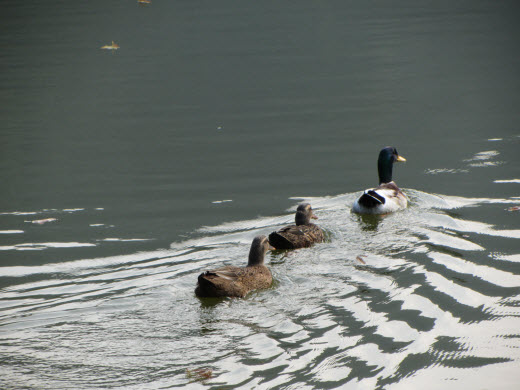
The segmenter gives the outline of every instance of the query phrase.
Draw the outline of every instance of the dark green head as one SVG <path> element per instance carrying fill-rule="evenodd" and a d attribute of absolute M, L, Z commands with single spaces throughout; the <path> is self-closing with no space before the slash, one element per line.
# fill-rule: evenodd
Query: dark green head
<path fill-rule="evenodd" d="M 299 205 L 296 212 L 295 221 L 297 226 L 302 225 L 306 225 L 310 223 L 311 218 L 314 219 L 318 219 L 314 214 L 311 205 L 307 203 L 304 203 Z"/>
<path fill-rule="evenodd" d="M 270 245 L 268 240 L 266 236 L 262 235 L 255 237 L 253 241 L 250 249 L 248 262 L 248 266 L 259 265 L 263 264 L 265 255 L 267 250 L 274 249 Z"/>
<path fill-rule="evenodd" d="M 390 147 L 390 146 L 382 149 L 379 155 L 378 162 L 379 184 L 392 182 L 392 170 L 394 162 L 403 162 L 407 160 L 399 155 L 395 147 Z"/>

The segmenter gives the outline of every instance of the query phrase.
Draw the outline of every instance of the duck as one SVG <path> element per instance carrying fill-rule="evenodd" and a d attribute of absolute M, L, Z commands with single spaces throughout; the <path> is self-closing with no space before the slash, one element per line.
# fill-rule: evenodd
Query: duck
<path fill-rule="evenodd" d="M 247 266 L 243 267 L 231 266 L 225 266 L 217 269 L 205 271 L 199 275 L 195 293 L 199 297 L 232 297 L 243 298 L 252 290 L 267 288 L 271 286 L 272 282 L 272 274 L 268 267 L 264 265 L 264 258 L 267 251 L 273 248 L 269 245 L 269 241 L 265 235 L 261 235 L 254 238 L 250 248 L 249 256 Z"/>
<path fill-rule="evenodd" d="M 392 179 L 392 171 L 394 162 L 405 162 L 406 160 L 403 156 L 399 155 L 395 147 L 387 146 L 380 151 L 378 159 L 378 164 L 379 186 L 375 188 L 365 190 L 361 197 L 355 201 L 352 208 L 353 212 L 361 214 L 388 214 L 406 208 L 408 203 L 407 197 L 400 189 Z"/>
<path fill-rule="evenodd" d="M 311 205 L 308 203 L 298 205 L 295 217 L 295 225 L 290 225 L 271 233 L 269 236 L 269 243 L 276 249 L 293 249 L 309 247 L 315 243 L 324 242 L 324 233 L 320 227 L 310 222 L 311 219 L 319 219 L 314 214 Z"/>

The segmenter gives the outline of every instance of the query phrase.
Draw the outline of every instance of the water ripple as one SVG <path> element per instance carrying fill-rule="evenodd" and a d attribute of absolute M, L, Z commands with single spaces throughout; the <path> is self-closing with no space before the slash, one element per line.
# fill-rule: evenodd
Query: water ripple
<path fill-rule="evenodd" d="M 390 388 L 397 383 L 412 384 L 426 372 L 437 372 L 444 377 L 458 367 L 474 367 L 480 370 L 497 364 L 507 373 L 511 362 L 520 360 L 517 332 L 520 315 L 520 292 L 519 253 L 507 249 L 520 235 L 517 229 L 501 229 L 487 222 L 466 219 L 450 212 L 455 209 L 509 203 L 510 199 L 471 199 L 428 194 L 410 190 L 411 206 L 406 211 L 384 217 L 363 217 L 351 214 L 348 206 L 358 195 L 354 193 L 322 198 L 300 198 L 311 202 L 319 215 L 319 223 L 327 232 L 329 241 L 304 250 L 271 252 L 267 257 L 275 279 L 272 288 L 255 292 L 242 300 L 199 300 L 192 294 L 198 272 L 213 266 L 245 264 L 250 241 L 256 234 L 265 234 L 292 220 L 293 207 L 284 216 L 272 216 L 201 228 L 202 237 L 172 244 L 168 249 L 34 266 L 2 266 L 4 280 L 0 298 L 0 339 L 6 358 L 2 376 L 14 386 L 21 386 L 20 374 L 31 387 L 51 388 L 63 385 L 109 387 L 116 384 L 135 389 L 150 380 L 154 387 L 169 386 L 257 388 Z M 61 251 L 73 244 L 46 243 Z M 49 367 L 60 367 L 59 378 Z M 32 371 L 21 372 L 21 367 L 31 367 Z"/>

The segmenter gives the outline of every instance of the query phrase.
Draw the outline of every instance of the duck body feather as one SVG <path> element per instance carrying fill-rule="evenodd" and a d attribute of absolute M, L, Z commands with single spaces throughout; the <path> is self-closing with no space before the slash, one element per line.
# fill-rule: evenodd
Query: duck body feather
<path fill-rule="evenodd" d="M 373 189 L 365 190 L 361 197 L 354 202 L 353 206 L 353 210 L 355 213 L 366 214 L 386 214 L 394 212 L 407 207 L 408 201 L 406 196 L 393 181 L 388 183 L 383 183 Z"/>
<path fill-rule="evenodd" d="M 274 232 L 269 235 L 269 241 L 272 246 L 277 249 L 293 249 L 309 247 L 315 243 L 319 243 L 324 241 L 324 234 L 320 227 L 314 224 L 310 223 L 305 225 L 291 225 Z"/>
<path fill-rule="evenodd" d="M 251 291 L 257 289 L 268 288 L 272 283 L 272 275 L 270 271 L 264 264 L 244 267 L 227 266 L 213 270 L 206 271 L 199 275 L 195 294 L 200 297 L 245 297 Z"/>

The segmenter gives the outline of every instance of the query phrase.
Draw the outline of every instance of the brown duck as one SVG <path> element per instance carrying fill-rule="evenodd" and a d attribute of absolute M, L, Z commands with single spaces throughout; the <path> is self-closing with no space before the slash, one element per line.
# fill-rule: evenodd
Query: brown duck
<path fill-rule="evenodd" d="M 313 212 L 311 205 L 307 203 L 305 203 L 298 206 L 296 213 L 295 220 L 296 225 L 291 225 L 274 232 L 269 235 L 269 242 L 275 249 L 292 249 L 308 247 L 315 243 L 324 242 L 324 234 L 320 227 L 310 222 L 310 219 L 317 219 Z"/>
<path fill-rule="evenodd" d="M 272 283 L 272 276 L 270 271 L 264 264 L 265 253 L 271 248 L 266 236 L 257 236 L 253 241 L 250 250 L 248 263 L 246 267 L 227 266 L 213 270 L 206 271 L 199 275 L 195 294 L 200 297 L 243 297 L 252 290 L 270 287 Z"/>

